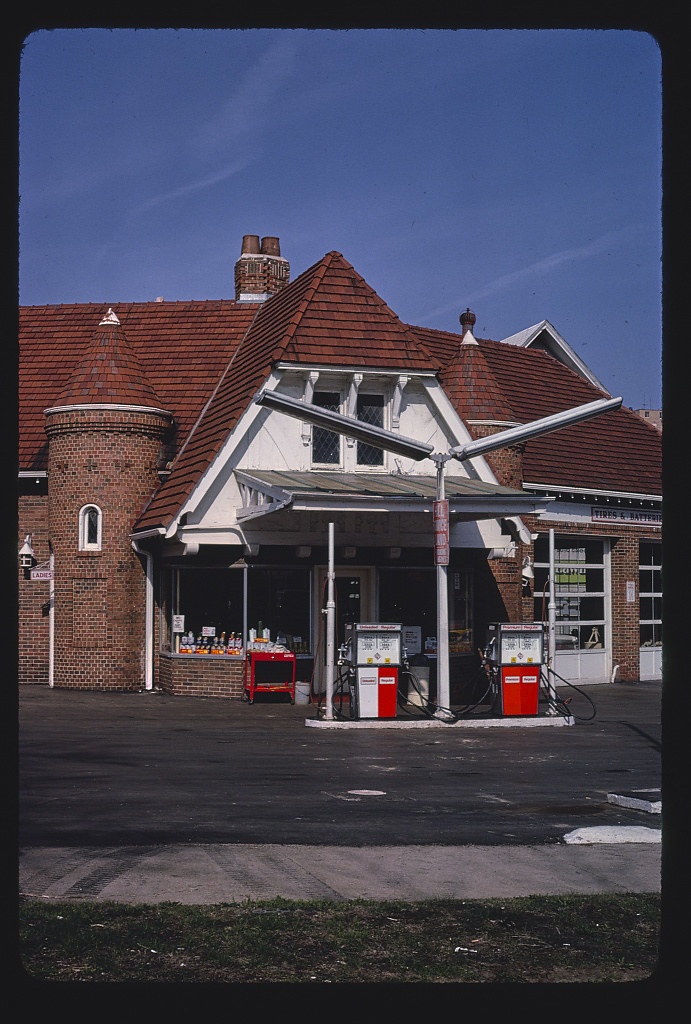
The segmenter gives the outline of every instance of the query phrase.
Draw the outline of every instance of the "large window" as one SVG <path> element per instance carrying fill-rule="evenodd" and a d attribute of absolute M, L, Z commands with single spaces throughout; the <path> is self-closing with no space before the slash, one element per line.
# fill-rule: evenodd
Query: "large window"
<path fill-rule="evenodd" d="M 639 546 L 639 593 L 640 647 L 659 647 L 662 643 L 662 544 L 653 542 L 641 542 Z"/>
<path fill-rule="evenodd" d="M 436 653 L 437 618 L 436 574 L 434 569 L 408 567 L 400 569 L 381 569 L 379 573 L 379 619 L 383 622 L 399 623 L 404 626 L 419 626 L 421 630 L 421 644 L 423 652 Z M 463 654 L 474 651 L 472 614 L 473 606 L 472 591 L 473 579 L 471 570 L 450 570 L 448 576 L 449 654 Z"/>
<path fill-rule="evenodd" d="M 296 653 L 308 653 L 310 649 L 310 572 L 308 568 L 252 567 L 247 570 L 247 607 L 245 620 L 245 569 L 240 567 L 232 568 L 187 567 L 171 569 L 164 579 L 163 609 L 160 647 L 165 650 L 174 650 L 173 622 L 176 616 L 183 616 L 182 631 L 197 638 L 205 634 L 220 637 L 224 634 L 227 643 L 232 634 L 242 638 L 246 620 L 248 629 L 268 630 L 272 641 L 279 641 Z"/>
<path fill-rule="evenodd" d="M 363 422 L 380 428 L 384 426 L 384 400 L 382 395 L 372 394 L 359 394 L 357 400 L 357 419 Z M 363 466 L 382 466 L 384 461 L 384 453 L 382 449 L 361 441 L 357 441 L 357 464 Z"/>
<path fill-rule="evenodd" d="M 313 424 L 312 431 L 312 462 L 316 464 L 335 465 L 340 464 L 340 434 Z M 315 391 L 313 397 L 313 404 L 321 408 L 334 412 L 340 412 L 340 397 L 337 392 Z"/>
<path fill-rule="evenodd" d="M 311 614 L 310 591 L 310 569 L 252 566 L 248 571 L 248 629 L 254 628 L 259 632 L 268 629 L 271 641 L 278 641 L 297 654 L 310 652 L 310 628 Z"/>
<path fill-rule="evenodd" d="M 183 616 L 183 634 L 192 633 L 196 639 L 205 633 L 220 637 L 225 633 L 226 643 L 233 633 L 242 637 L 244 620 L 244 585 L 242 569 L 188 567 L 171 569 L 170 593 L 166 602 L 167 613 L 165 618 L 169 620 L 162 630 L 162 647 L 169 650 L 173 616 Z"/>
<path fill-rule="evenodd" d="M 554 557 L 555 565 L 556 644 L 557 650 L 577 650 L 600 649 L 606 645 L 605 586 L 605 546 L 603 541 L 595 538 L 575 536 L 556 536 Z M 534 617 L 536 621 L 546 621 L 549 596 L 547 585 L 549 573 L 549 540 L 547 535 L 540 535 L 535 543 Z"/>

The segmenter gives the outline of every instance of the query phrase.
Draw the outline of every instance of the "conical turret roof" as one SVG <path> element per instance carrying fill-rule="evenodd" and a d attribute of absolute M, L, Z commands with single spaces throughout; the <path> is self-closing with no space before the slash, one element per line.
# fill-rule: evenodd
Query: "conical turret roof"
<path fill-rule="evenodd" d="M 95 404 L 100 405 L 120 405 L 144 407 L 160 410 L 162 407 L 139 359 L 130 346 L 116 314 L 110 309 L 100 322 L 92 342 L 56 400 L 55 406 Z"/>

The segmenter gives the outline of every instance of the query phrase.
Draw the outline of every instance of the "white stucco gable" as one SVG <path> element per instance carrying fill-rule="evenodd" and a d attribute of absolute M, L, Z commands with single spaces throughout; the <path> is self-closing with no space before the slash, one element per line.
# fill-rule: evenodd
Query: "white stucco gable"
<path fill-rule="evenodd" d="M 253 530 L 269 528 L 268 520 L 261 523 L 247 515 L 248 503 L 266 502 L 271 510 L 272 526 L 280 522 L 276 513 L 287 506 L 280 492 L 261 494 L 247 484 L 252 472 L 312 473 L 320 471 L 312 459 L 312 426 L 300 419 L 250 403 L 181 512 L 182 525 L 177 537 L 204 543 L 246 543 Z M 384 395 L 384 428 L 431 446 L 434 453 L 447 453 L 450 448 L 473 439 L 433 374 L 377 371 L 354 371 L 342 368 L 299 367 L 289 366 L 276 367 L 263 386 L 298 401 L 311 401 L 315 391 L 335 392 L 341 396 L 341 414 L 354 416 L 354 394 L 367 391 Z M 340 441 L 340 462 L 329 470 L 376 484 L 377 478 L 435 479 L 436 464 L 426 457 L 419 461 L 384 451 L 381 466 L 369 467 L 357 466 L 357 443 L 345 436 Z M 451 458 L 447 465 L 452 476 L 479 482 L 480 486 L 497 484 L 496 478 L 484 457 L 460 462 Z M 499 547 L 504 541 L 495 521 L 485 518 L 483 524 L 459 526 L 458 533 L 473 534 L 475 546 Z"/>
<path fill-rule="evenodd" d="M 525 348 L 533 347 L 546 350 L 555 358 L 601 390 L 607 392 L 605 387 L 548 320 L 542 322 L 506 338 L 502 339 L 502 343 Z"/>

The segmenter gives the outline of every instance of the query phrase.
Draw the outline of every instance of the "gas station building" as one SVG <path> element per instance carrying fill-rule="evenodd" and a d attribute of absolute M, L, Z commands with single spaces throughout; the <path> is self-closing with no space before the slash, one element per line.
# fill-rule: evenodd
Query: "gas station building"
<path fill-rule="evenodd" d="M 174 694 L 240 699 L 259 673 L 287 661 L 294 685 L 308 688 L 313 700 L 323 693 L 328 673 L 327 594 L 331 594 L 337 648 L 356 623 L 400 623 L 406 656 L 426 661 L 434 693 L 439 652 L 448 650 L 451 703 L 463 701 L 464 688 L 476 675 L 492 623 L 546 623 L 552 594 L 558 682 L 577 684 L 661 679 L 662 650 L 661 585 L 661 432 L 612 396 L 548 320 L 499 341 L 474 337 L 475 313 L 459 304 L 460 331 L 448 332 L 404 324 L 342 255 L 332 251 L 293 279 L 277 238 L 245 235 L 234 270 L 234 297 L 222 300 L 85 303 L 19 309 L 19 441 L 18 586 L 20 683 L 86 690 L 133 691 L 157 689 Z M 444 548 L 445 636 L 438 636 L 439 545 Z M 601 402 L 603 412 L 571 422 L 568 413 Z M 525 426 L 549 417 L 553 427 L 531 437 Z"/>

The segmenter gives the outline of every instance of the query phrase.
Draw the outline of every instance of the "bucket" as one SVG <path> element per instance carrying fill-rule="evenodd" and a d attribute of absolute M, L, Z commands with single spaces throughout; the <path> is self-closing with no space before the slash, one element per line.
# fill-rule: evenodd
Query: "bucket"
<path fill-rule="evenodd" d="M 310 681 L 297 681 L 295 685 L 295 702 L 298 704 L 310 704 Z"/>

